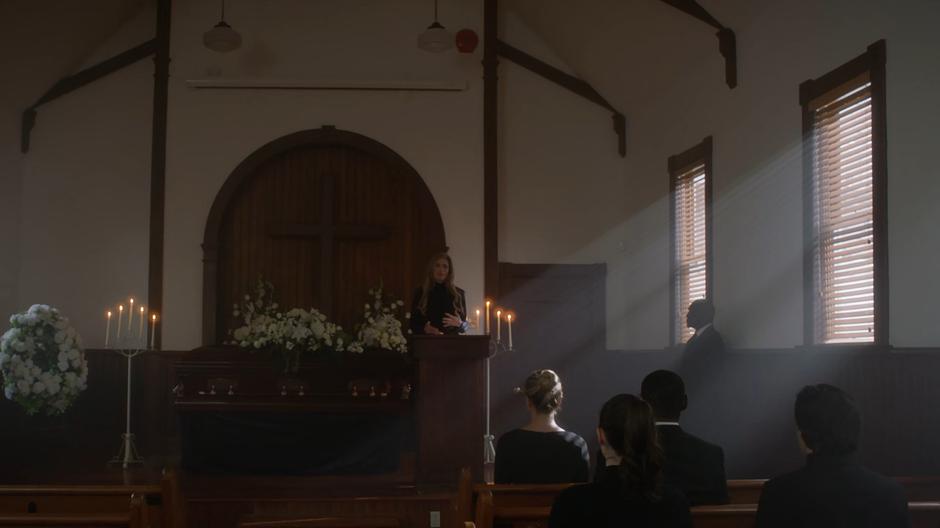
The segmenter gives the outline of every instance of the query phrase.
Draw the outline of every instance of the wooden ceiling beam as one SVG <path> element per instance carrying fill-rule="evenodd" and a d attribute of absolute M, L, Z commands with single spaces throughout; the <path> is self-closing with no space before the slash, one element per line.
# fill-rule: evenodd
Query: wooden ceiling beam
<path fill-rule="evenodd" d="M 154 54 L 157 48 L 157 39 L 152 39 L 104 61 L 58 81 L 37 100 L 31 107 L 24 111 L 22 119 L 21 138 L 21 150 L 24 154 L 29 151 L 31 131 L 35 125 L 38 107 L 67 94 L 138 61 Z"/>
<path fill-rule="evenodd" d="M 625 117 L 586 81 L 565 72 L 523 51 L 508 44 L 501 40 L 497 40 L 498 55 L 502 57 L 596 104 L 612 112 L 613 128 L 618 137 L 618 151 L 621 157 L 625 156 L 626 152 L 625 131 L 626 133 Z"/>
<path fill-rule="evenodd" d="M 725 72 L 726 84 L 732 89 L 737 86 L 736 39 L 734 32 L 722 24 L 695 0 L 660 0 L 665 3 L 709 25 L 718 30 L 716 34 L 719 40 L 719 51 L 725 61 Z"/>

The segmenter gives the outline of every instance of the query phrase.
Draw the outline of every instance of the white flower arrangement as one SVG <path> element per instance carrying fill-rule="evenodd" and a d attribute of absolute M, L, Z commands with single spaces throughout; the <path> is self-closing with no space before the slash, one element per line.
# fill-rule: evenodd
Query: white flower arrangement
<path fill-rule="evenodd" d="M 31 306 L 27 312 L 12 315 L 10 319 L 11 328 L 0 337 L 0 373 L 3 379 L 4 397 L 21 405 L 30 416 L 42 412 L 48 415 L 62 414 L 87 387 L 88 365 L 83 351 L 81 339 L 69 322 L 57 309 L 38 304 Z"/>
<path fill-rule="evenodd" d="M 361 353 L 367 348 L 374 348 L 399 352 L 403 354 L 408 351 L 407 342 L 402 330 L 402 322 L 398 315 L 404 304 L 402 300 L 386 300 L 382 285 L 377 288 L 368 290 L 373 299 L 372 304 L 365 303 L 363 322 L 358 325 L 355 341 L 347 347 L 350 352 Z M 403 317 L 408 318 L 410 314 L 406 313 Z"/>
<path fill-rule="evenodd" d="M 312 354 L 332 351 L 341 352 L 345 350 L 350 340 L 344 334 L 340 326 L 327 320 L 325 315 L 313 308 L 307 310 L 296 308 L 290 310 L 285 313 L 278 311 L 278 304 L 273 300 L 274 288 L 269 282 L 259 280 L 256 286 L 255 297 L 246 294 L 241 306 L 235 305 L 233 313 L 236 317 L 240 317 L 244 325 L 231 332 L 234 343 L 243 348 L 255 350 L 271 350 L 281 358 L 285 372 L 297 371 L 301 354 L 306 353 Z"/>

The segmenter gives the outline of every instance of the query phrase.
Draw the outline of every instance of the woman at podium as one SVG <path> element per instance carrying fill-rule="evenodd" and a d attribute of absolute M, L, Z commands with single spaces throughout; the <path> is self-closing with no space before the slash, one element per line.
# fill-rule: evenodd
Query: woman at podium
<path fill-rule="evenodd" d="M 423 283 L 414 293 L 411 314 L 411 332 L 417 335 L 436 335 L 465 333 L 469 325 L 466 319 L 466 304 L 464 291 L 454 285 L 454 270 L 451 258 L 447 253 L 438 253 L 430 259 Z"/>

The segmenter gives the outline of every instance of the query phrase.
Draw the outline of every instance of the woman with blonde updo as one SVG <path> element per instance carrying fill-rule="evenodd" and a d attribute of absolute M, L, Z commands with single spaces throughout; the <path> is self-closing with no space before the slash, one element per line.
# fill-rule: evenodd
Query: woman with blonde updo
<path fill-rule="evenodd" d="M 495 471 L 495 483 L 552 483 L 585 482 L 589 479 L 589 455 L 587 445 L 583 438 L 558 426 L 555 419 L 563 400 L 562 384 L 557 374 L 551 370 L 544 369 L 532 372 L 526 380 L 524 387 L 516 391 L 525 394 L 531 421 L 525 426 L 506 433 L 500 437 L 496 450 Z"/>

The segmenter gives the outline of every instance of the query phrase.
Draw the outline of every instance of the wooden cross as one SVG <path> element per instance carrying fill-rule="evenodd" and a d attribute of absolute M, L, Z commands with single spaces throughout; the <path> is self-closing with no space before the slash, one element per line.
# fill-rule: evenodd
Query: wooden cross
<path fill-rule="evenodd" d="M 382 240 L 388 238 L 393 230 L 387 226 L 356 225 L 352 224 L 340 225 L 334 224 L 334 204 L 335 174 L 326 174 L 323 178 L 323 184 L 320 207 L 321 211 L 319 224 L 273 224 L 268 227 L 269 236 L 276 238 L 320 238 L 321 268 L 320 284 L 322 311 L 328 316 L 332 310 L 333 290 L 332 286 L 334 251 L 335 242 L 342 239 L 349 240 Z"/>

